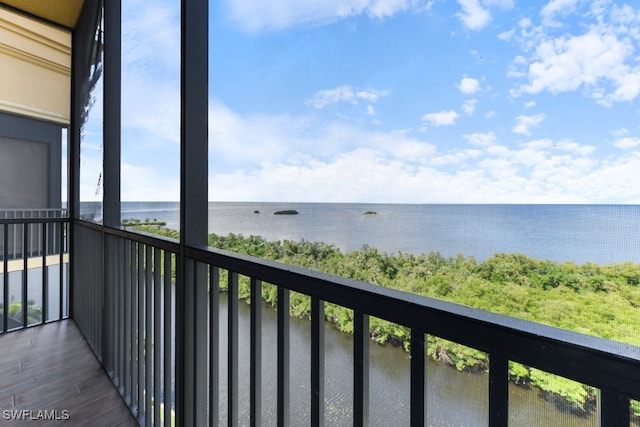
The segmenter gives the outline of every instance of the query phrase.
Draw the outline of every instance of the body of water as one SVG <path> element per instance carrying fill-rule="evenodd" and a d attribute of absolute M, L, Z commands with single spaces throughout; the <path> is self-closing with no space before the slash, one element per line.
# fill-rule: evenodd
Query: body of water
<path fill-rule="evenodd" d="M 320 241 L 332 244 L 344 251 L 356 250 L 366 244 L 386 252 L 425 253 L 437 251 L 446 256 L 462 254 L 482 260 L 496 253 L 518 252 L 532 257 L 561 261 L 608 263 L 629 261 L 640 262 L 640 207 L 613 205 L 414 205 L 366 204 L 252 203 L 209 203 L 209 231 L 224 235 L 231 233 L 262 236 L 270 241 L 282 239 Z M 426 379 L 428 426 L 459 426 L 486 425 L 488 417 L 487 401 L 488 378 L 486 374 L 462 373 L 429 359 Z M 408 425 L 410 360 L 406 352 L 392 346 L 381 346 L 370 342 L 370 425 Z M 325 413 L 327 425 L 349 425 L 352 421 L 352 337 L 337 331 L 327 323 L 325 339 Z M 537 389 L 527 389 L 510 384 L 510 425 L 545 426 L 596 426 L 595 412 L 580 416 L 560 407 Z M 309 421 L 309 382 L 310 322 L 291 318 L 291 417 L 295 425 L 307 425 Z M 276 331 L 276 312 L 266 307 L 263 311 L 263 413 L 265 420 L 274 420 L 276 404 L 270 385 L 275 383 Z M 249 307 L 243 303 L 240 307 L 239 337 L 240 351 L 240 418 L 243 424 L 248 422 L 249 364 Z M 142 203 L 124 202 L 121 217 L 165 221 L 168 227 L 179 229 L 179 205 L 172 202 Z M 220 318 L 221 344 L 226 343 L 226 295 L 221 295 Z M 225 349 L 221 347 L 221 402 L 226 396 Z M 277 210 L 295 209 L 299 215 L 273 215 Z M 226 418 L 226 406 L 221 403 L 221 416 Z"/>
<path fill-rule="evenodd" d="M 488 375 L 457 371 L 453 368 L 428 359 L 425 382 L 427 387 L 426 409 L 428 426 L 449 427 L 488 426 Z M 382 346 L 371 341 L 369 348 L 370 355 L 369 390 L 370 401 L 369 420 L 371 426 L 410 426 L 410 356 L 400 348 L 388 345 Z M 325 327 L 325 426 L 353 426 L 353 337 L 337 330 L 326 322 Z M 547 399 L 537 390 L 509 384 L 509 426 L 535 427 L 591 427 L 596 425 L 595 410 L 581 415 L 573 414 L 552 399 Z M 310 425 L 310 351 L 311 334 L 309 321 L 292 318 L 290 325 L 290 359 L 291 425 L 299 426 Z M 262 318 L 262 390 L 263 394 L 262 409 L 263 421 L 268 425 L 275 425 L 277 402 L 273 388 L 277 381 L 277 312 L 265 305 Z M 249 425 L 250 323 L 250 306 L 242 302 L 239 306 L 239 425 Z M 221 294 L 219 315 L 221 367 L 219 390 L 222 402 L 220 406 L 221 426 L 226 422 L 227 410 L 225 405 L 227 396 L 226 360 L 227 350 L 227 294 Z"/>
<path fill-rule="evenodd" d="M 231 233 L 262 236 L 269 240 L 297 240 L 320 241 L 334 245 L 344 251 L 352 251 L 367 245 L 389 253 L 399 252 L 419 254 L 437 251 L 447 257 L 461 254 L 474 257 L 480 261 L 496 253 L 520 253 L 536 258 L 556 261 L 593 262 L 600 264 L 619 262 L 640 262 L 640 205 L 419 205 L 407 204 L 211 202 L 209 206 L 209 232 L 225 235 Z M 179 206 L 177 202 L 123 202 L 121 218 L 154 219 L 166 222 L 169 228 L 179 229 Z M 277 210 L 295 209 L 299 215 L 273 215 Z M 93 204 L 85 204 L 83 211 L 90 209 Z"/>

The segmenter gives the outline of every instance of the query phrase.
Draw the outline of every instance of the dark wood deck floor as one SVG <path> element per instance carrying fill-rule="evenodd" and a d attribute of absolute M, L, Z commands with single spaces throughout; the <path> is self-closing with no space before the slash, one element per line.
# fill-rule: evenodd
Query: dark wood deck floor
<path fill-rule="evenodd" d="M 23 426 L 137 426 L 138 424 L 72 320 L 58 322 L 0 335 L 0 426 L 14 427 Z M 28 421 L 9 420 L 17 412 L 32 419 Z M 32 420 L 45 416 L 57 416 L 59 420 Z"/>

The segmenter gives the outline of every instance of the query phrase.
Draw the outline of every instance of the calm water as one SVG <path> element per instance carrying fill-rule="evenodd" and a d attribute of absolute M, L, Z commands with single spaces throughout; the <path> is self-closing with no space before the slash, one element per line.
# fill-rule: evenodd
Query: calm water
<path fill-rule="evenodd" d="M 534 257 L 562 261 L 609 263 L 629 261 L 640 262 L 640 206 L 580 205 L 409 205 L 363 204 L 231 203 L 211 203 L 209 210 L 209 231 L 220 234 L 237 233 L 262 236 L 270 240 L 283 239 L 322 241 L 333 244 L 345 251 L 355 250 L 366 244 L 386 252 L 426 253 L 437 250 L 447 257 L 460 253 L 481 260 L 497 252 L 518 252 Z M 487 425 L 487 376 L 460 372 L 429 360 L 427 374 L 429 426 L 460 426 Z M 409 358 L 401 349 L 370 343 L 371 425 L 408 425 L 409 377 Z M 351 404 L 352 337 L 338 332 L 328 324 L 325 339 L 326 425 L 349 425 L 352 421 Z M 510 385 L 510 425 L 536 426 L 594 426 L 596 422 L 594 413 L 581 417 L 560 410 L 537 391 Z M 309 362 L 310 322 L 291 319 L 292 422 L 305 426 L 309 419 Z M 275 413 L 275 395 L 267 391 L 275 381 L 275 311 L 266 308 L 263 312 L 263 383 L 265 388 L 263 411 L 266 420 L 273 420 Z M 155 219 L 165 221 L 169 227 L 178 228 L 179 212 L 177 203 L 123 203 L 123 218 Z M 240 304 L 240 417 L 243 423 L 248 421 L 248 357 L 249 321 L 248 306 Z M 226 295 L 221 295 L 220 320 L 222 343 L 226 342 Z M 300 215 L 286 216 L 272 215 L 275 210 L 296 209 Z M 221 375 L 220 392 L 223 397 L 226 392 L 226 374 Z M 224 404 L 220 415 L 227 416 Z M 368 211 L 375 211 L 375 215 L 364 215 Z M 222 360 L 227 351 L 221 349 Z"/>
<path fill-rule="evenodd" d="M 271 240 L 282 239 L 320 241 L 333 244 L 344 251 L 356 250 L 366 244 L 385 252 L 426 253 L 437 251 L 446 256 L 461 254 L 483 260 L 495 253 L 521 253 L 532 257 L 557 261 L 592 262 L 603 264 L 629 261 L 640 262 L 640 206 L 632 205 L 413 205 L 389 204 L 268 203 L 211 202 L 209 206 L 209 232 L 225 235 L 231 232 L 246 235 L 259 235 Z M 179 208 L 176 202 L 123 202 L 122 218 L 155 219 L 165 221 L 170 228 L 179 229 Z M 295 209 L 300 215 L 272 215 L 276 210 Z M 377 214 L 365 215 L 369 210 Z M 82 208 L 89 209 L 90 203 Z"/>
<path fill-rule="evenodd" d="M 486 426 L 488 422 L 488 374 L 458 373 L 455 369 L 427 359 L 427 426 L 462 427 Z M 409 410 L 410 392 L 410 358 L 402 349 L 391 346 L 381 346 L 370 341 L 370 426 L 405 426 L 410 424 Z M 325 426 L 348 426 L 353 424 L 352 368 L 353 364 L 353 338 L 336 330 L 329 324 L 325 324 Z M 540 393 L 511 384 L 509 388 L 510 426 L 545 427 L 584 427 L 597 425 L 593 411 L 583 416 L 573 415 L 541 397 Z M 290 355 L 291 377 L 291 425 L 297 426 L 310 425 L 310 322 L 292 317 L 290 341 L 292 350 Z M 262 315 L 263 389 L 262 414 L 266 425 L 275 425 L 277 402 L 272 387 L 277 381 L 277 344 L 274 338 L 277 333 L 277 315 L 275 310 L 265 307 Z M 249 371 L 250 307 L 242 302 L 239 307 L 239 425 L 249 425 Z M 227 390 L 226 366 L 227 318 L 226 294 L 220 295 L 221 376 L 219 390 L 222 402 L 226 402 Z M 223 403 L 220 407 L 221 425 L 226 421 L 227 411 Z"/>

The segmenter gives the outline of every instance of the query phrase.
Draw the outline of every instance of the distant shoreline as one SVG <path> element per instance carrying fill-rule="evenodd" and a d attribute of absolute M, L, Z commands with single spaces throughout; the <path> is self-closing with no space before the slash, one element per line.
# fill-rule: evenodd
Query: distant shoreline
<path fill-rule="evenodd" d="M 582 263 L 591 261 L 600 264 L 619 262 L 640 262 L 640 246 L 635 236 L 640 235 L 640 205 L 465 205 L 441 204 L 435 205 L 350 203 L 209 202 L 209 233 L 228 234 L 260 235 L 270 240 L 286 238 L 329 242 L 346 251 L 355 250 L 366 244 L 389 253 L 400 252 L 417 254 L 437 251 L 447 256 L 456 256 L 459 252 L 482 261 L 497 252 L 522 253 L 535 258 Z M 170 228 L 179 228 L 179 204 L 175 202 L 122 202 L 122 218 L 156 218 Z M 273 216 L 273 211 L 294 209 L 300 213 L 295 216 Z M 100 221 L 101 209 L 93 213 L 93 221 Z M 362 215 L 368 211 L 375 211 L 377 215 Z"/>

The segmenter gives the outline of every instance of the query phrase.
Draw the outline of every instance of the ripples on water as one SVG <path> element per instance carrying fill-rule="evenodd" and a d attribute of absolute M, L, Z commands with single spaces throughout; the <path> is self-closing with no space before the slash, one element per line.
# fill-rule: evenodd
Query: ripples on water
<path fill-rule="evenodd" d="M 427 377 L 427 404 L 428 426 L 486 426 L 488 422 L 488 375 L 460 372 L 448 366 L 428 360 Z M 407 353 L 398 347 L 383 346 L 370 342 L 370 426 L 409 426 L 410 376 L 410 361 Z M 325 425 L 330 426 L 347 426 L 353 424 L 352 336 L 340 332 L 327 322 L 325 329 Z M 291 425 L 310 425 L 310 321 L 291 318 Z M 510 386 L 511 416 L 509 425 L 551 427 L 596 426 L 593 413 L 582 418 L 561 410 L 551 402 L 541 398 L 538 392 Z M 263 384 L 262 414 L 267 425 L 275 423 L 277 406 L 275 391 L 277 346 L 276 341 L 277 313 L 271 308 L 265 305 L 262 318 Z M 240 425 L 249 425 L 249 359 L 250 319 L 249 306 L 242 302 L 239 307 L 239 339 Z M 221 343 L 226 343 L 227 307 L 225 294 L 221 294 L 220 329 Z M 226 348 L 221 345 L 221 401 L 226 403 Z M 227 413 L 224 404 L 220 408 L 224 423 Z"/>

